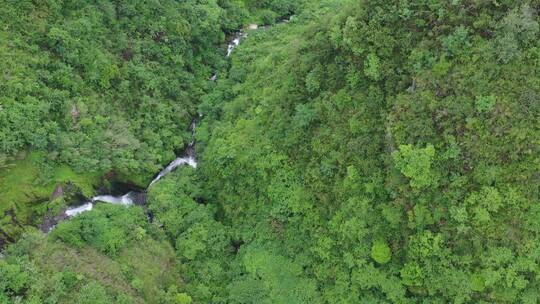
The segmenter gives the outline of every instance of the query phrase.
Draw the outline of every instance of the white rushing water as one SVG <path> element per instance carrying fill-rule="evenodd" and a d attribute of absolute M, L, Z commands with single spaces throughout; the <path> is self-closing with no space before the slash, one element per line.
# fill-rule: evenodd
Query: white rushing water
<path fill-rule="evenodd" d="M 84 212 L 92 210 L 95 202 L 101 202 L 113 204 L 128 206 L 133 204 L 133 200 L 131 197 L 133 194 L 133 192 L 130 192 L 122 196 L 102 195 L 94 197 L 88 202 L 87 202 L 81 206 L 70 208 L 65 211 L 65 216 L 72 217 Z"/>
<path fill-rule="evenodd" d="M 131 196 L 134 192 L 130 192 L 122 196 L 103 195 L 92 198 L 92 202 L 103 202 L 113 204 L 123 205 L 127 206 L 133 204 L 133 200 Z"/>
<path fill-rule="evenodd" d="M 231 43 L 228 44 L 227 55 L 225 56 L 229 57 L 232 53 L 235 48 L 240 44 L 242 38 L 243 38 L 248 35 L 243 36 L 245 35 L 243 33 L 233 39 Z"/>
<path fill-rule="evenodd" d="M 84 212 L 92 210 L 93 206 L 93 203 L 89 202 L 81 206 L 76 207 L 67 209 L 65 212 L 65 213 L 68 217 L 72 217 Z"/>
<path fill-rule="evenodd" d="M 196 169 L 197 165 L 197 164 L 196 160 L 192 157 L 182 157 L 176 159 L 172 162 L 164 169 L 160 172 L 156 178 L 149 184 L 148 188 L 149 188 L 155 183 L 165 176 L 167 175 L 178 167 L 184 165 L 188 165 Z"/>

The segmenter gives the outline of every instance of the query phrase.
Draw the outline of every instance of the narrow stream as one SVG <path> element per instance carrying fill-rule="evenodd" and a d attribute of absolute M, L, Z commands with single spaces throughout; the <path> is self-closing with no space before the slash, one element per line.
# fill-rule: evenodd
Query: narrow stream
<path fill-rule="evenodd" d="M 84 212 L 92 210 L 95 204 L 99 202 L 128 206 L 136 203 L 136 198 L 139 193 L 132 191 L 120 196 L 106 195 L 101 195 L 93 197 L 87 202 L 79 206 L 72 207 L 67 209 L 62 216 L 59 217 L 59 221 L 63 219 L 76 216 Z M 145 192 L 157 182 L 161 179 L 169 174 L 179 167 L 186 165 L 196 168 L 197 167 L 197 163 L 195 155 L 195 145 L 194 134 L 197 123 L 196 119 L 191 122 L 190 129 L 192 136 L 192 140 L 183 153 L 184 155 L 175 159 L 163 169 L 157 175 L 151 182 L 146 189 Z M 227 50 L 226 57 L 230 57 L 235 48 L 239 46 L 242 40 L 247 37 L 247 33 L 240 29 L 230 40 L 227 46 Z M 215 74 L 209 79 L 213 81 L 217 80 L 217 74 Z M 49 231 L 54 228 L 54 224 L 52 226 L 45 228 Z"/>
<path fill-rule="evenodd" d="M 197 166 L 194 135 L 197 124 L 197 119 L 194 119 L 190 126 L 192 140 L 185 150 L 182 156 L 177 158 L 158 173 L 145 190 L 144 193 L 131 191 L 121 196 L 105 195 L 95 196 L 88 201 L 81 205 L 69 208 L 61 215 L 53 219 L 47 219 L 48 223 L 42 224 L 42 231 L 47 232 L 53 229 L 57 223 L 65 219 L 73 217 L 84 212 L 92 210 L 95 204 L 100 202 L 127 206 L 135 204 L 144 204 L 146 199 L 146 192 L 158 181 L 172 172 L 179 167 L 186 165 L 196 168 Z M 232 53 L 249 34 L 243 30 L 239 30 L 229 40 L 227 47 L 226 57 L 230 57 Z M 266 29 L 271 26 L 264 26 L 260 27 L 254 24 L 247 27 L 251 30 Z M 291 21 L 294 16 L 288 16 L 277 23 L 285 23 Z M 211 81 L 217 81 L 217 73 L 210 77 Z M 201 113 L 198 117 L 202 117 Z"/>

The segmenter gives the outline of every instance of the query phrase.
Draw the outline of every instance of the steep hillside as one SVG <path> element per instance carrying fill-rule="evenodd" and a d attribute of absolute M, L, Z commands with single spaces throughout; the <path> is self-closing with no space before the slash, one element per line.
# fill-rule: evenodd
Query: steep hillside
<path fill-rule="evenodd" d="M 539 300 L 538 262 L 538 215 L 540 168 L 540 68 L 538 3 L 430 2 L 393 4 L 386 1 L 368 1 L 316 11 L 289 27 L 279 27 L 248 40 L 234 57 L 228 79 L 221 82 L 200 108 L 210 112 L 198 133 L 203 150 L 200 169 L 204 201 L 217 205 L 217 219 L 230 227 L 233 243 L 241 245 L 235 258 L 235 276 L 230 286 L 231 303 L 314 303 L 296 292 L 301 288 L 323 303 L 494 303 L 535 303 Z M 282 299 L 284 290 L 296 294 L 296 301 Z M 294 277 L 283 274 L 294 268 Z"/>

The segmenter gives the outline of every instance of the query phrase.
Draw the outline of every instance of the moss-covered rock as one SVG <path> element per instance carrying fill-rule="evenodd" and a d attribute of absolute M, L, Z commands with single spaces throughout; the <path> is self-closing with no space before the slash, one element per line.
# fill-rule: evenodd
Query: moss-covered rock
<path fill-rule="evenodd" d="M 0 236 L 3 243 L 11 242 L 19 238 L 21 234 L 32 229 L 43 221 L 44 216 L 49 212 L 58 213 L 70 202 L 77 201 L 84 197 L 91 197 L 100 182 L 100 174 L 82 174 L 75 172 L 67 166 L 59 166 L 55 167 L 45 164 L 45 153 L 30 152 L 21 154 L 13 161 L 0 170 L 0 228 L 2 232 Z"/>

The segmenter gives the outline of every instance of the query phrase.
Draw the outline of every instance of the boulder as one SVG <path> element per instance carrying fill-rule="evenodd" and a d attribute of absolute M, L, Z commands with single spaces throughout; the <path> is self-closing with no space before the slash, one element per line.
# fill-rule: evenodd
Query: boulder
<path fill-rule="evenodd" d="M 51 196 L 51 200 L 54 200 L 63 195 L 63 191 L 64 192 L 61 184 L 57 184 Z"/>

